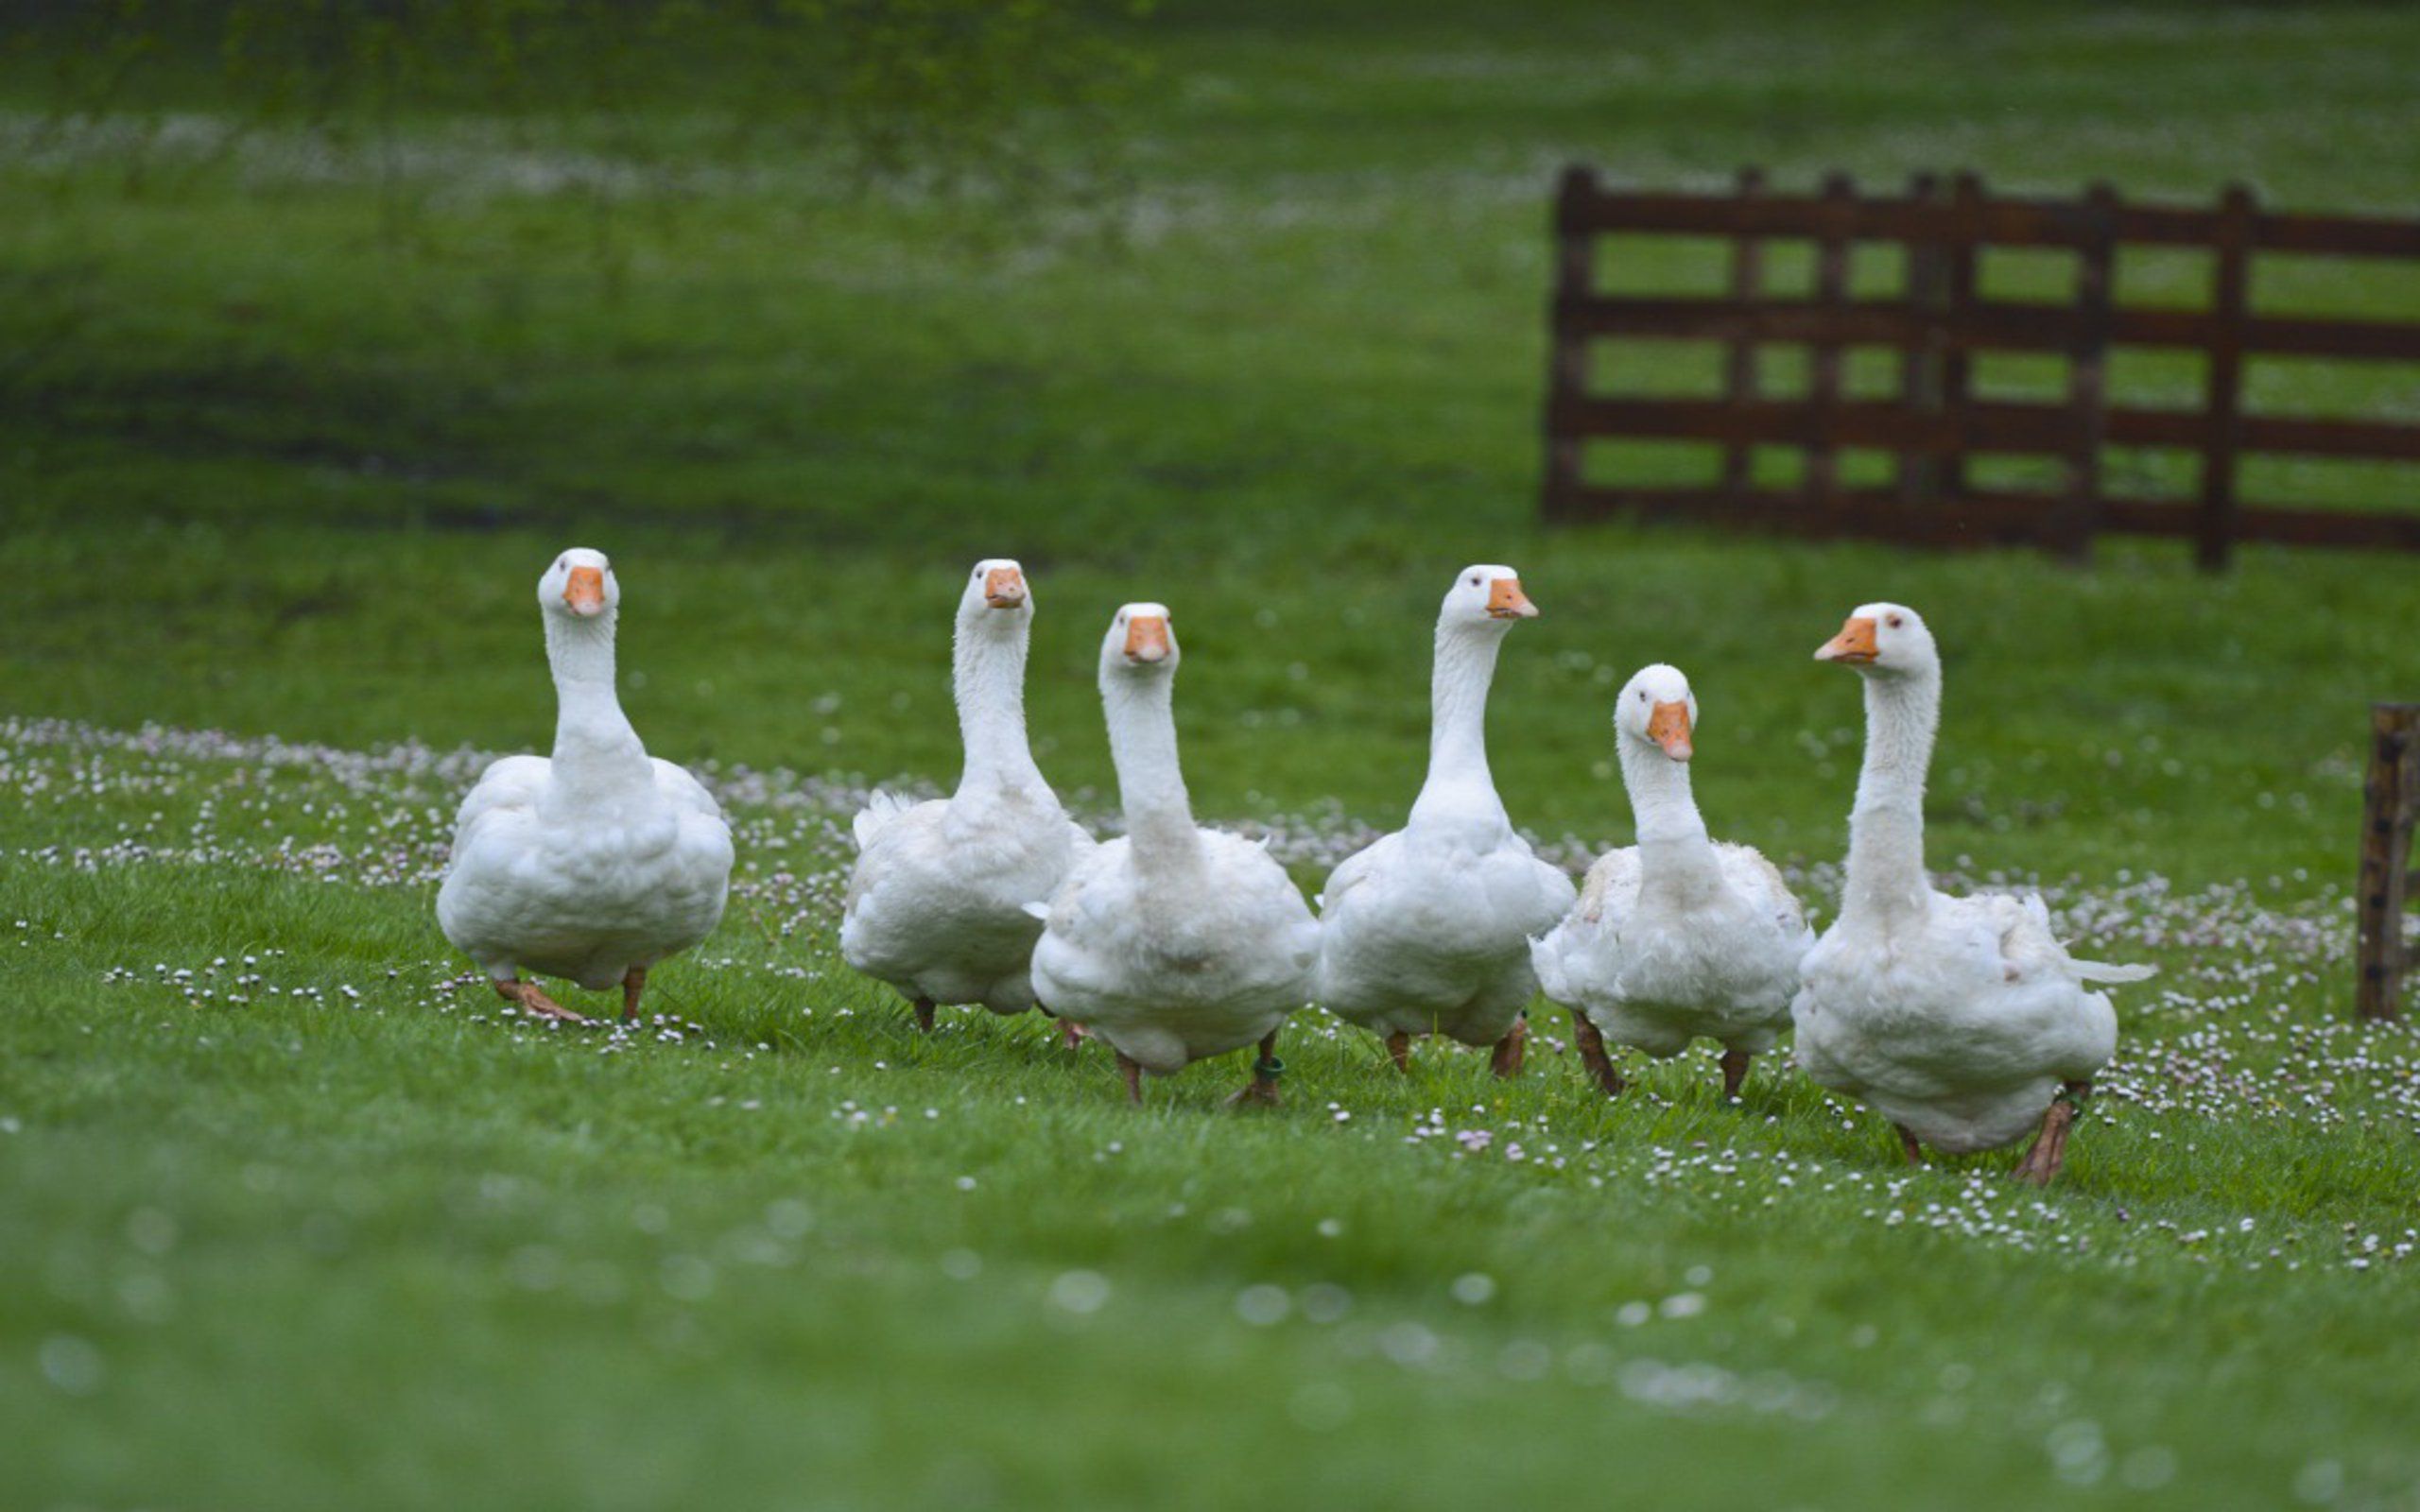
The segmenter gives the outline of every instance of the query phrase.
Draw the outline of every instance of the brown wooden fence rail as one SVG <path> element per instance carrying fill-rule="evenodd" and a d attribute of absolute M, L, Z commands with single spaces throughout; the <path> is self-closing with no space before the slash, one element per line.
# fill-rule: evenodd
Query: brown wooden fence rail
<path fill-rule="evenodd" d="M 2252 313 L 2253 271 L 2262 252 L 2420 260 L 2420 221 L 2264 211 L 2238 186 L 2209 209 L 2126 204 L 2104 184 L 2071 201 L 1991 198 L 1971 173 L 1946 186 L 1921 175 L 1903 196 L 1861 197 L 1838 174 L 1812 195 L 1773 194 L 1752 168 L 1730 196 L 1611 190 L 1585 167 L 1564 173 L 1555 214 L 1559 250 L 1547 421 L 1546 515 L 1567 522 L 1621 510 L 1827 535 L 1857 534 L 1943 544 L 2015 541 L 2081 557 L 2104 531 L 2192 538 L 2204 566 L 2222 567 L 2238 541 L 2420 550 L 2420 511 L 2367 513 L 2239 502 L 2238 462 L 2247 452 L 2420 462 L 2420 423 L 2243 413 L 2243 365 L 2247 355 L 2420 362 L 2420 323 Z M 1599 291 L 1599 238 L 1660 234 L 1729 239 L 1728 292 L 1719 297 L 1630 297 Z M 1706 398 L 1621 397 L 1590 390 L 1591 347 L 1604 339 L 1698 339 L 1726 346 L 1725 393 Z M 1719 482 L 1670 488 L 1587 480 L 1582 453 L 1593 438 L 1699 439 L 1722 449 Z M 2111 269 L 2119 248 L 2200 248 L 2215 254 L 2208 308 L 2135 307 L 2116 301 Z M 2112 404 L 2105 390 L 2107 353 L 2118 346 L 2204 352 L 2203 402 L 2193 410 Z M 1999 248 L 2066 249 L 2076 256 L 2073 296 L 2065 302 L 1988 298 L 1978 285 L 1980 253 Z M 2109 445 L 2182 449 L 2198 455 L 2200 489 L 2192 499 L 2113 496 L 2102 488 L 2101 455 Z M 1979 397 L 1971 379 L 1978 352 L 2063 353 L 2070 379 L 2061 403 Z M 1979 489 L 1967 481 L 1967 459 L 1978 453 L 2049 456 L 2062 462 L 2063 487 L 2032 491 Z M 1861 241 L 1904 246 L 1909 272 L 1894 298 L 1852 298 L 1848 275 L 1851 248 Z M 1790 238 L 1814 246 L 1812 295 L 1776 298 L 1761 286 L 1765 245 Z M 1842 354 L 1857 346 L 1898 351 L 1899 390 L 1886 398 L 1844 394 Z M 1809 385 L 1802 397 L 1760 395 L 1754 355 L 1767 343 L 1808 348 Z M 1751 473 L 1752 446 L 1793 447 L 1805 455 L 1798 490 L 1758 485 Z M 1895 453 L 1890 486 L 1851 488 L 1841 480 L 1841 448 Z"/>
<path fill-rule="evenodd" d="M 2358 1008 L 2362 1017 L 2381 1020 L 2399 1018 L 2402 985 L 2407 974 L 2420 974 L 2420 941 L 2406 941 L 2403 929 L 2406 906 L 2420 900 L 2420 871 L 2413 871 L 2414 817 L 2420 817 L 2420 704 L 2380 704 L 2373 708 L 2371 757 L 2366 783 L 2358 913 Z"/>

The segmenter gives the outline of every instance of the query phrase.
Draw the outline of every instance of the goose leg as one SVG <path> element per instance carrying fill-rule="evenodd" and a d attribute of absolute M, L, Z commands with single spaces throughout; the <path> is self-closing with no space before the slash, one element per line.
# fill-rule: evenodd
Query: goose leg
<path fill-rule="evenodd" d="M 1398 1071 L 1406 1075 L 1411 1072 L 1410 1053 L 1411 1036 L 1406 1031 L 1396 1031 L 1387 1037 L 1386 1045 L 1389 1054 Z"/>
<path fill-rule="evenodd" d="M 1582 1013 L 1576 1011 L 1572 1014 L 1574 1039 L 1584 1066 L 1608 1098 L 1618 1097 L 1625 1089 L 1625 1081 L 1614 1066 L 1599 1031 Z"/>
<path fill-rule="evenodd" d="M 639 1002 L 648 974 L 645 967 L 633 967 L 627 973 L 623 983 L 625 1002 L 623 1016 L 624 1022 L 636 1022 L 639 1017 Z"/>
<path fill-rule="evenodd" d="M 930 998 L 919 997 L 913 1001 L 913 1009 L 919 1031 L 929 1034 L 935 1030 L 935 1005 Z"/>
<path fill-rule="evenodd" d="M 2080 1104 L 2090 1094 L 2091 1082 L 2087 1080 L 2066 1082 L 2046 1113 L 2036 1140 L 2012 1176 L 2020 1182 L 2047 1188 L 2053 1181 L 2063 1167 L 2066 1149 Z"/>
<path fill-rule="evenodd" d="M 1726 1049 L 1721 1057 L 1720 1062 L 1723 1077 L 1723 1099 L 1727 1102 L 1737 1098 L 1753 1059 L 1753 1054 L 1749 1052 Z"/>
<path fill-rule="evenodd" d="M 1915 1134 L 1904 1125 L 1894 1124 L 1893 1127 L 1898 1135 L 1907 1164 L 1913 1166 L 1922 1166 L 1926 1163 L 1919 1142 Z"/>
<path fill-rule="evenodd" d="M 509 981 L 492 979 L 492 985 L 498 995 L 518 1005 L 525 1014 L 537 1018 L 546 1018 L 572 1023 L 584 1024 L 590 1022 L 582 1016 L 555 1003 L 533 983 L 525 982 L 516 977 Z"/>
<path fill-rule="evenodd" d="M 1272 1031 L 1259 1042 L 1257 1058 L 1254 1063 L 1253 1080 L 1229 1098 L 1228 1106 L 1237 1108 L 1254 1106 L 1275 1107 L 1281 1103 L 1278 1079 L 1283 1071 L 1283 1063 L 1275 1057 L 1278 1031 Z"/>
<path fill-rule="evenodd" d="M 1494 1048 L 1490 1064 L 1491 1073 L 1499 1078 L 1510 1079 L 1518 1077 L 1524 1066 L 1526 1040 L 1529 1033 L 1525 1012 L 1516 1019 L 1511 1029 Z"/>
<path fill-rule="evenodd" d="M 1141 1064 L 1122 1053 L 1117 1053 L 1116 1061 L 1125 1085 L 1130 1104 L 1139 1108 L 1142 1104 L 1142 1069 Z"/>
<path fill-rule="evenodd" d="M 1071 1021 L 1063 1019 L 1059 1021 L 1060 1031 L 1066 1048 L 1073 1050 L 1080 1049 L 1087 1033 L 1081 1025 Z"/>

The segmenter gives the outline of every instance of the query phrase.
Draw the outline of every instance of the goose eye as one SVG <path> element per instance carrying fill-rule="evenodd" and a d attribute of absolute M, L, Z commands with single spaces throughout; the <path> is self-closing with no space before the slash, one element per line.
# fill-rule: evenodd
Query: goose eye
<path fill-rule="evenodd" d="M 1468 579 L 1469 585 L 1474 587 L 1478 586 L 1481 580 L 1479 576 L 1475 575 Z"/>
<path fill-rule="evenodd" d="M 1892 615 L 1887 618 L 1887 625 L 1892 628 L 1901 627 L 1904 622 L 1901 616 Z"/>

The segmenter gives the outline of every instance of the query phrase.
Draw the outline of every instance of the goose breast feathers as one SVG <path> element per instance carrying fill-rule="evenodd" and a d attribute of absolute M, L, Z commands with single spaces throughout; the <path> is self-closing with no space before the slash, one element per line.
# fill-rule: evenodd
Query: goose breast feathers
<path fill-rule="evenodd" d="M 1095 842 L 1070 820 L 1046 790 L 1038 795 L 1019 790 L 971 802 L 964 797 L 901 806 L 878 793 L 857 819 L 862 850 L 852 874 L 840 933 L 842 955 L 854 969 L 892 985 L 908 996 L 943 1004 L 980 1004 L 1001 1013 L 1029 1010 L 1034 1002 L 1028 967 L 1041 926 L 1025 905 L 1050 894 Z"/>
<path fill-rule="evenodd" d="M 1529 958 L 1529 938 L 1564 917 L 1577 897 L 1573 884 L 1561 870 L 1538 859 L 1525 841 L 1507 827 L 1489 844 L 1425 835 L 1417 826 L 1378 839 L 1337 868 L 1322 892 L 1322 942 L 1316 996 L 1330 1011 L 1379 1033 L 1441 1033 L 1473 1045 L 1493 1044 L 1502 1038 L 1537 986 Z"/>
<path fill-rule="evenodd" d="M 1048 923 L 1031 957 L 1035 990 L 1053 1012 L 1085 1025 L 1118 1051 L 1158 1074 L 1253 1043 L 1275 1029 L 1308 999 L 1321 930 L 1292 881 L 1261 845 L 1222 831 L 1201 831 L 1199 873 L 1144 877 L 1135 868 L 1132 840 L 1110 840 L 1080 861 L 1046 910 Z"/>
<path fill-rule="evenodd" d="M 2118 1026 L 2110 999 L 2086 986 L 2087 979 L 2115 971 L 2074 960 L 2053 935 L 2041 900 L 1996 894 L 1954 897 L 1930 893 L 1921 918 L 1888 935 L 1836 925 L 1808 955 L 1794 1009 L 1798 1061 L 1819 1084 L 1860 1097 L 1933 1145 L 1953 1153 L 1996 1147 L 2025 1136 L 2064 1082 L 2089 1078 L 2114 1055 Z"/>
<path fill-rule="evenodd" d="M 1751 847 L 1715 842 L 1712 886 L 1666 892 L 1645 888 L 1645 868 L 1637 847 L 1611 850 L 1591 868 L 1577 907 L 1531 948 L 1534 964 L 1547 997 L 1582 1011 L 1609 1040 L 1658 1056 L 1676 1055 L 1696 1038 L 1712 1038 L 1731 1049 L 1761 1054 L 1787 1029 L 1802 960 L 1814 942 L 1802 907 L 1774 866 Z"/>

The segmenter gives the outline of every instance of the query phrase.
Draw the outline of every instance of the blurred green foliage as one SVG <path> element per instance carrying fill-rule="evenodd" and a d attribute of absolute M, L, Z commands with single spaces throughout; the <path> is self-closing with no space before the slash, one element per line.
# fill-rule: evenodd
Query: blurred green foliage
<path fill-rule="evenodd" d="M 222 152 L 251 129 L 309 130 L 336 147 L 367 148 L 382 167 L 380 209 L 390 233 L 424 229 L 399 163 L 411 124 L 464 116 L 510 132 L 582 135 L 613 164 L 588 176 L 589 198 L 600 210 L 631 195 L 671 192 L 682 169 L 793 158 L 858 191 L 895 186 L 990 201 L 1098 197 L 1123 185 L 1115 133 L 1096 128 L 1147 71 L 1130 24 L 1148 13 L 1151 0 L 764 0 L 727 5 L 687 0 L 32 0 L 0 21 L 0 47 L 15 95 L 43 102 L 41 137 L 128 113 L 154 125 L 115 138 L 129 183 L 150 168 L 164 112 L 184 105 L 212 111 L 235 129 L 219 140 Z M 1060 123 L 1046 154 L 1032 127 L 1046 117 Z M 614 260 L 615 240 L 597 236 L 591 247 Z"/>

